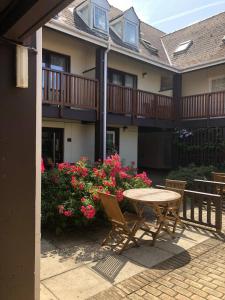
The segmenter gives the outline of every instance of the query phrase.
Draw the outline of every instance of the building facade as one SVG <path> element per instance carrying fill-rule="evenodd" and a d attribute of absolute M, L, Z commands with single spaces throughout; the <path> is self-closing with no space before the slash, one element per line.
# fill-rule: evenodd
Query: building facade
<path fill-rule="evenodd" d="M 42 81 L 43 101 L 43 128 L 42 137 L 43 157 L 47 165 L 67 161 L 73 163 L 84 155 L 92 161 L 118 151 L 126 165 L 133 162 L 139 167 L 164 168 L 171 168 L 173 164 L 172 133 L 175 128 L 192 128 L 210 126 L 216 126 L 218 119 L 222 127 L 225 113 L 225 58 L 225 49 L 223 24 L 225 20 L 225 12 L 170 34 L 166 34 L 151 26 L 140 21 L 132 7 L 124 12 L 110 6 L 106 0 L 76 0 L 48 23 L 43 30 L 43 77 Z"/>

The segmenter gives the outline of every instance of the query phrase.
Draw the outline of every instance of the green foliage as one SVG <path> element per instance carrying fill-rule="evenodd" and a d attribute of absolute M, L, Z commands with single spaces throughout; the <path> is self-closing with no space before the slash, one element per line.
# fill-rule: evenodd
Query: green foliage
<path fill-rule="evenodd" d="M 200 179 L 211 180 L 211 173 L 217 169 L 213 166 L 200 166 L 200 167 L 193 165 L 195 164 L 190 164 L 189 166 L 185 167 L 181 167 L 176 170 L 171 171 L 168 176 L 169 179 L 178 180 L 183 180 L 187 181 L 187 187 L 188 189 L 192 189 L 193 187 L 193 183 L 194 179 Z"/>

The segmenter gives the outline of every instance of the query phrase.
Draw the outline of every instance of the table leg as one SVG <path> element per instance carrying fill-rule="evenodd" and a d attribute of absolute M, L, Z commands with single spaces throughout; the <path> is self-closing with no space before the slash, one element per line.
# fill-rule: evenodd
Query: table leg
<path fill-rule="evenodd" d="M 168 225 L 168 218 L 167 220 L 168 212 L 168 208 L 166 207 L 163 208 L 156 205 L 155 206 L 154 204 L 153 209 L 156 215 L 157 219 L 157 223 L 158 227 L 156 231 L 157 232 L 152 233 L 153 239 L 152 245 L 154 245 L 156 240 L 161 232 L 161 231 L 165 231 L 167 233 L 173 238 L 174 236 L 173 232 L 170 229 Z"/>

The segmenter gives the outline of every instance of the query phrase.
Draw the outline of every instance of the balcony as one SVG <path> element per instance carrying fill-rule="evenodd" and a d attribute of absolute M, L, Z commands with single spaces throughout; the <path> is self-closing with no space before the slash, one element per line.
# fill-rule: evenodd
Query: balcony
<path fill-rule="evenodd" d="M 91 110 L 98 111 L 99 95 L 99 85 L 98 80 L 91 79 L 69 73 L 50 70 L 52 69 L 43 68 L 42 91 L 42 98 L 43 104 L 51 105 L 82 110 Z M 174 120 L 174 111 L 173 98 L 157 94 L 111 84 L 108 84 L 108 113 L 138 118 L 146 118 L 164 120 Z"/>
<path fill-rule="evenodd" d="M 109 115 L 124 117 L 129 118 L 135 124 L 134 120 L 139 120 L 139 125 L 142 120 L 151 120 L 161 122 L 165 121 L 169 122 L 178 120 L 190 123 L 189 121 L 197 121 L 225 118 L 225 91 L 181 97 L 176 107 L 174 98 L 162 95 L 112 84 L 108 84 L 107 92 L 108 110 Z M 91 111 L 96 117 L 92 117 L 92 121 L 96 120 L 99 107 L 99 84 L 98 80 L 87 78 L 69 73 L 55 71 L 44 68 L 43 71 L 42 88 L 43 104 L 57 107 L 69 111 L 72 109 L 76 112 L 76 116 L 81 115 L 84 111 L 87 113 Z"/>
<path fill-rule="evenodd" d="M 86 121 L 94 121 L 96 118 L 96 113 L 98 109 L 98 98 L 99 100 L 98 91 L 99 85 L 97 80 L 87 78 L 69 73 L 50 70 L 52 69 L 43 68 L 42 73 L 42 103 L 45 104 L 43 111 L 43 115 L 54 117 L 58 117 L 73 118 L 77 118 Z M 75 110 L 73 112 L 71 108 Z M 57 109 L 60 108 L 60 111 Z"/>

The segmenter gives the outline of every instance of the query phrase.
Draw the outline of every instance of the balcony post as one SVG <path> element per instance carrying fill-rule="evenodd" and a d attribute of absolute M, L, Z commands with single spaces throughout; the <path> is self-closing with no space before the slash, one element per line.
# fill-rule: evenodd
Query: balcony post
<path fill-rule="evenodd" d="M 181 116 L 180 103 L 182 95 L 182 75 L 180 74 L 174 74 L 173 81 L 173 98 L 174 104 L 173 102 L 174 110 L 174 119 L 179 121 L 179 120 Z"/>
<path fill-rule="evenodd" d="M 99 102 L 98 115 L 97 120 L 95 126 L 95 160 L 102 159 L 103 161 L 104 157 L 104 145 L 106 137 L 105 130 L 105 114 L 104 116 L 105 108 L 104 98 L 105 94 L 105 64 L 107 64 L 107 61 L 105 61 L 105 55 L 106 49 L 101 47 L 99 47 L 96 51 L 96 79 L 98 79 L 99 83 L 99 99 L 98 104 Z"/>

